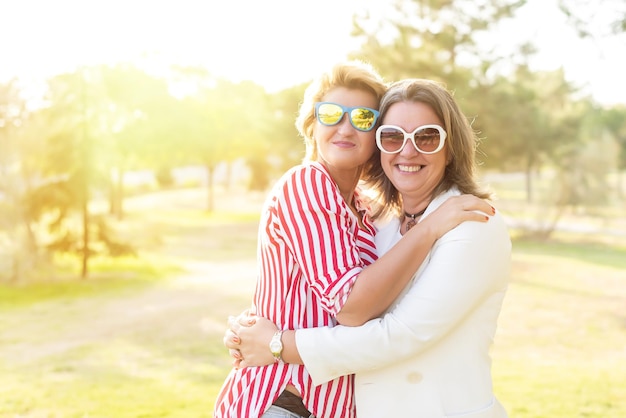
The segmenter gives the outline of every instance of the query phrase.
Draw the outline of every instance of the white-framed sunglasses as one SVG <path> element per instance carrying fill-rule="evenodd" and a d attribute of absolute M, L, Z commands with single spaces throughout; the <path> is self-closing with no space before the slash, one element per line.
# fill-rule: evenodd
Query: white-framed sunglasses
<path fill-rule="evenodd" d="M 383 152 L 389 154 L 395 154 L 401 152 L 409 138 L 415 149 L 422 154 L 433 154 L 439 152 L 443 147 L 448 134 L 441 126 L 432 124 L 433 125 L 425 125 L 418 127 L 412 132 L 408 133 L 400 127 L 393 125 L 383 125 L 378 128 L 376 132 L 376 142 L 379 149 Z"/>

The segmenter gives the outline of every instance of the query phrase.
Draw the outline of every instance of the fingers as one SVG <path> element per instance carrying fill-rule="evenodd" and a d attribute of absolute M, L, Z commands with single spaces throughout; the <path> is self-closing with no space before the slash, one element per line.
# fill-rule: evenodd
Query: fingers
<path fill-rule="evenodd" d="M 477 210 L 482 212 L 490 216 L 495 215 L 496 209 L 490 203 L 485 200 L 470 194 L 466 194 L 464 195 L 458 196 L 463 210 L 472 211 Z"/>
<path fill-rule="evenodd" d="M 488 222 L 490 218 L 490 217 L 482 213 L 477 212 L 473 211 L 467 211 L 465 215 L 467 221 L 483 222 Z"/>
<path fill-rule="evenodd" d="M 227 330 L 225 335 L 223 339 L 223 343 L 227 348 L 232 349 L 238 349 L 239 346 L 241 342 L 240 339 L 237 334 L 230 330 Z"/>
<path fill-rule="evenodd" d="M 237 318 L 238 320 L 237 324 L 240 326 L 248 327 L 254 325 L 256 322 L 256 317 L 252 316 L 241 316 Z"/>
<path fill-rule="evenodd" d="M 238 360 L 242 360 L 243 358 L 243 357 L 241 353 L 238 349 L 229 349 L 229 354 L 233 359 Z"/>
<path fill-rule="evenodd" d="M 239 338 L 238 334 L 243 327 L 249 327 L 255 324 L 256 320 L 254 312 L 247 310 L 236 317 L 234 316 L 229 316 L 227 320 L 228 329 L 227 329 L 223 338 L 223 343 L 229 350 L 229 354 L 233 360 L 232 363 L 233 367 L 237 369 L 248 367 L 240 350 L 241 339 Z"/>
<path fill-rule="evenodd" d="M 227 339 L 227 337 L 224 337 L 224 343 L 229 349 L 229 355 L 233 360 L 232 365 L 236 368 L 242 368 L 241 363 L 243 359 L 243 355 L 239 349 L 235 348 L 237 345 L 234 343 L 233 338 Z M 238 339 L 236 336 L 233 337 Z"/>

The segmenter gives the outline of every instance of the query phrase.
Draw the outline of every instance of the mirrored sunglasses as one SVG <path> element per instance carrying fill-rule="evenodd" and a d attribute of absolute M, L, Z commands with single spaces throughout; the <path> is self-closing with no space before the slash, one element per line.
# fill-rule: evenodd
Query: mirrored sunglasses
<path fill-rule="evenodd" d="M 348 113 L 351 125 L 357 130 L 365 132 L 372 130 L 376 123 L 379 113 L 378 111 L 367 107 L 349 107 L 331 102 L 316 102 L 315 107 L 316 119 L 322 124 L 328 126 L 332 126 L 338 124 L 342 119 L 344 114 Z"/>
<path fill-rule="evenodd" d="M 423 154 L 433 154 L 438 152 L 443 148 L 447 134 L 441 126 L 437 125 L 425 125 L 419 127 L 409 134 L 400 127 L 393 125 L 381 125 L 376 132 L 376 142 L 379 149 L 383 152 L 389 154 L 393 154 L 401 152 L 409 138 L 417 151 Z"/>

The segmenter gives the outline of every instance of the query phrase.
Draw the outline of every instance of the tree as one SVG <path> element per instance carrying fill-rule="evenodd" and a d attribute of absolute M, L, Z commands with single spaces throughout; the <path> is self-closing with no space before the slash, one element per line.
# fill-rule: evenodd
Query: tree
<path fill-rule="evenodd" d="M 268 105 L 272 118 L 266 132 L 267 138 L 266 152 L 264 163 L 259 167 L 269 173 L 273 172 L 279 175 L 291 167 L 301 162 L 305 153 L 304 139 L 298 134 L 295 123 L 304 92 L 309 83 L 303 83 L 280 91 L 269 96 Z"/>
<path fill-rule="evenodd" d="M 536 74 L 530 70 L 527 63 L 536 50 L 532 45 L 519 45 L 522 61 L 516 60 L 513 68 L 507 75 L 494 73 L 494 68 L 501 58 L 480 46 L 479 35 L 487 33 L 505 18 L 510 18 L 526 1 L 495 0 L 477 3 L 463 0 L 396 0 L 389 13 L 382 16 L 361 15 L 354 18 L 354 35 L 364 39 L 361 50 L 353 55 L 370 62 L 391 80 L 409 77 L 422 77 L 438 80 L 446 84 L 482 139 L 480 151 L 486 167 L 523 169 L 527 174 L 527 199 L 532 200 L 531 174 L 565 141 L 571 141 L 576 136 L 565 109 L 574 89 L 566 82 L 562 71 Z"/>
<path fill-rule="evenodd" d="M 180 78 L 186 79 L 188 84 L 194 86 L 187 95 L 180 99 L 176 110 L 179 142 L 177 144 L 186 163 L 202 164 L 207 170 L 207 210 L 212 212 L 214 205 L 213 193 L 216 167 L 221 163 L 231 164 L 238 159 L 254 159 L 261 155 L 267 155 L 268 147 L 270 143 L 268 139 L 275 116 L 269 101 L 269 96 L 262 87 L 251 82 L 233 83 L 223 79 L 212 77 L 206 70 L 197 68 L 179 69 Z"/>
<path fill-rule="evenodd" d="M 618 145 L 618 159 L 617 163 L 618 173 L 618 182 L 617 186 L 618 196 L 623 197 L 624 183 L 623 174 L 626 169 L 626 105 L 621 105 L 602 111 L 602 124 L 615 139 Z"/>
<path fill-rule="evenodd" d="M 110 192 L 110 212 L 119 219 L 123 217 L 124 177 L 127 170 L 141 168 L 152 168 L 157 170 L 171 163 L 170 159 L 176 152 L 176 129 L 173 122 L 173 110 L 176 104 L 175 99 L 171 96 L 167 82 L 129 65 L 118 65 L 113 67 L 103 66 L 95 69 L 99 76 L 99 87 L 100 94 L 97 100 L 100 102 L 101 134 L 106 140 L 101 143 L 102 147 L 99 154 L 99 161 L 103 166 L 103 171 L 107 174 L 105 180 Z"/>
<path fill-rule="evenodd" d="M 30 220 L 45 222 L 53 238 L 47 244 L 48 250 L 77 253 L 81 258 L 81 278 L 88 277 L 89 258 L 100 250 L 118 255 L 132 252 L 131 248 L 115 241 L 101 216 L 94 216 L 89 209 L 92 193 L 106 182 L 108 162 L 107 153 L 109 120 L 107 111 L 109 104 L 103 97 L 100 73 L 97 68 L 83 68 L 73 73 L 61 74 L 50 79 L 48 84 L 47 107 L 38 110 L 37 116 L 46 122 L 46 130 L 38 133 L 43 137 L 45 145 L 39 155 L 41 159 L 41 176 L 36 186 L 29 193 L 27 198 Z M 76 226 L 73 214 L 78 214 L 80 227 Z"/>
<path fill-rule="evenodd" d="M 578 32 L 581 37 L 589 37 L 594 38 L 615 35 L 620 35 L 626 32 L 626 5 L 623 0 L 597 0 L 594 2 L 589 2 L 585 0 L 559 0 L 558 4 L 561 11 L 565 14 L 572 25 Z"/>
<path fill-rule="evenodd" d="M 32 182 L 37 176 L 39 166 L 37 157 L 41 144 L 38 137 L 27 133 L 32 124 L 33 116 L 28 107 L 26 100 L 22 97 L 18 82 L 15 79 L 0 85 L 0 235 L 6 234 L 10 243 L 8 261 L 11 267 L 3 269 L 10 281 L 17 281 L 26 275 L 37 263 L 38 256 L 36 238 L 28 218 L 24 197 L 33 186 Z"/>
<path fill-rule="evenodd" d="M 478 3 L 469 0 L 395 0 L 385 15 L 356 15 L 353 20 L 353 36 L 363 39 L 361 49 L 352 56 L 371 62 L 386 77 L 392 80 L 404 78 L 426 78 L 438 80 L 460 89 L 474 85 L 484 78 L 481 65 L 491 59 L 487 51 L 481 50 L 476 40 L 479 34 L 486 31 L 502 19 L 510 16 L 526 1 L 504 0 L 491 0 Z"/>
<path fill-rule="evenodd" d="M 581 113 L 571 99 L 573 91 L 571 86 L 565 79 L 562 71 L 536 73 L 521 65 L 513 77 L 499 77 L 491 88 L 485 90 L 480 101 L 482 115 L 475 127 L 487 135 L 480 148 L 486 155 L 489 166 L 507 170 L 522 170 L 526 175 L 526 197 L 528 202 L 533 202 L 533 173 L 537 172 L 546 163 L 559 165 L 558 159 L 566 153 L 562 150 L 577 146 L 581 139 L 579 133 Z"/>

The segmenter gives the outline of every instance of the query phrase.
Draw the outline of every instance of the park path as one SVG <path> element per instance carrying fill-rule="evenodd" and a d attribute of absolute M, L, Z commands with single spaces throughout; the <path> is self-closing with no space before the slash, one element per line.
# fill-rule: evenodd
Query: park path
<path fill-rule="evenodd" d="M 26 307 L 11 310 L 0 315 L 0 361 L 17 366 L 28 366 L 82 347 L 138 335 L 152 335 L 164 341 L 174 338 L 198 338 L 214 339 L 224 332 L 227 315 L 238 313 L 250 301 L 255 279 L 255 260 L 249 251 L 240 259 L 217 260 L 203 257 L 225 240 L 245 236 L 248 240 L 255 239 L 256 226 L 254 222 L 243 225 L 239 231 L 220 225 L 191 230 L 185 228 L 169 230 L 169 238 L 162 243 L 159 251 L 168 256 L 175 256 L 182 264 L 183 272 L 169 279 L 156 281 L 146 287 L 119 292 L 108 292 L 83 298 L 50 300 Z M 163 193 L 128 202 L 135 211 L 139 206 L 163 209 L 203 207 L 203 191 L 196 190 L 179 193 Z"/>
<path fill-rule="evenodd" d="M 26 365 L 79 348 L 100 343 L 104 344 L 112 338 L 122 338 L 139 334 L 159 334 L 161 339 L 176 338 L 184 333 L 214 335 L 224 332 L 227 314 L 235 314 L 251 291 L 254 280 L 254 262 L 249 261 L 237 263 L 195 262 L 186 265 L 186 272 L 166 281 L 160 281 L 146 288 L 121 293 L 112 293 L 71 300 L 58 300 L 48 301 L 4 313 L 0 319 L 0 356 L 9 364 Z M 229 295 L 238 302 L 233 303 L 230 311 L 223 299 Z"/>

